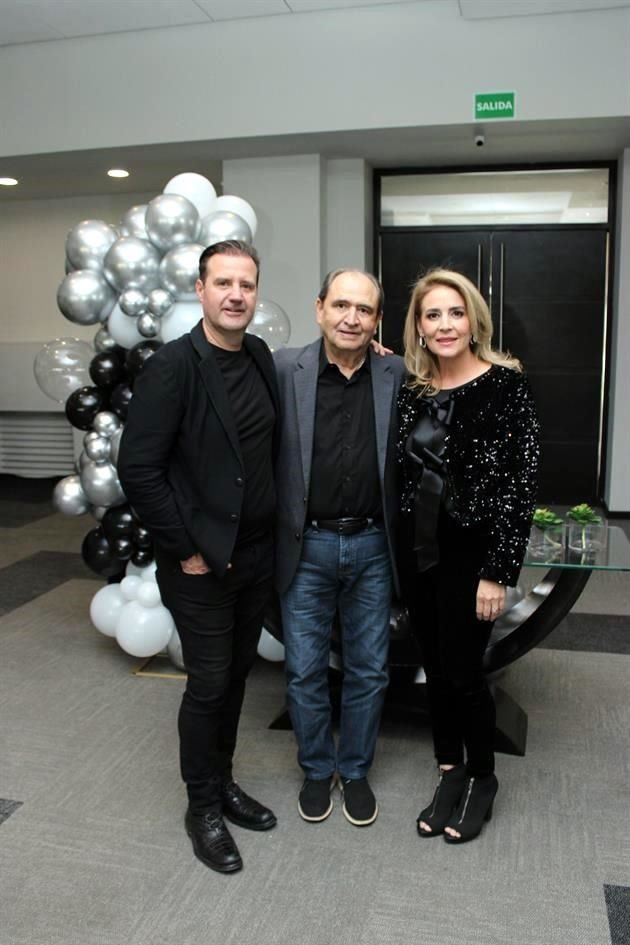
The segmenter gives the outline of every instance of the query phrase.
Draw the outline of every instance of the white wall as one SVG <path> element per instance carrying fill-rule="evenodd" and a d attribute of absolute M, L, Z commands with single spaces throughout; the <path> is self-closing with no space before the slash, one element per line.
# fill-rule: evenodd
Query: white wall
<path fill-rule="evenodd" d="M 260 297 L 274 301 L 286 311 L 291 323 L 290 346 L 300 346 L 317 337 L 314 319 L 314 299 L 321 283 L 325 215 L 324 172 L 322 161 L 318 155 L 296 156 L 225 161 L 223 165 L 224 192 L 241 196 L 253 205 L 260 220 L 255 242 L 262 259 Z"/>
<path fill-rule="evenodd" d="M 518 120 L 527 121 L 630 115 L 630 8 L 566 15 L 469 20 L 461 19 L 456 0 L 426 2 L 260 18 L 0 48 L 0 118 L 2 154 L 27 154 L 131 144 L 224 139 L 313 132 L 471 123 L 474 92 L 497 89 L 517 90 Z"/>
<path fill-rule="evenodd" d="M 56 305 L 56 291 L 64 276 L 65 242 L 68 231 L 82 219 L 100 219 L 117 224 L 126 210 L 135 203 L 144 203 L 156 194 L 128 194 L 120 197 L 98 196 L 50 200 L 14 201 L 3 203 L 0 218 L 0 410 L 33 410 L 58 411 L 64 408 L 42 394 L 35 382 L 32 367 L 34 357 L 44 343 L 58 337 L 75 337 L 91 342 L 99 326 L 79 326 L 65 319 Z"/>

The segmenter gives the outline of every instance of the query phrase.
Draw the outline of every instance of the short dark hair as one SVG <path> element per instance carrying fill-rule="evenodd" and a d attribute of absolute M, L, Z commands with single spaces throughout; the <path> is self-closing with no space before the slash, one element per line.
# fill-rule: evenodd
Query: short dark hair
<path fill-rule="evenodd" d="M 339 268 L 329 272 L 324 279 L 318 295 L 319 302 L 324 302 L 330 289 L 332 283 L 337 277 L 346 273 L 356 273 L 366 277 L 376 289 L 378 293 L 378 313 L 381 314 L 384 308 L 384 291 L 380 282 L 373 274 L 363 270 L 351 268 Z"/>
<path fill-rule="evenodd" d="M 207 267 L 209 259 L 216 255 L 244 256 L 249 258 L 255 263 L 257 275 L 256 282 L 258 284 L 260 272 L 260 259 L 257 252 L 253 246 L 244 241 L 232 239 L 218 242 L 209 246 L 204 250 L 199 259 L 199 279 L 204 283 L 207 275 Z"/>

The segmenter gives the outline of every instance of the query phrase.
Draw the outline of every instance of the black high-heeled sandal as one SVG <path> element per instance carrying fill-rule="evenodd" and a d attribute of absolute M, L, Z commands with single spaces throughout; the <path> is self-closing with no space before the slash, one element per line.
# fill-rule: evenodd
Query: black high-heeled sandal
<path fill-rule="evenodd" d="M 422 837 L 431 837 L 441 835 L 459 802 L 466 783 L 466 769 L 463 763 L 446 770 L 440 769 L 440 777 L 431 804 L 419 813 L 416 822 L 418 834 Z M 421 822 L 425 822 L 431 829 L 427 830 L 421 827 Z"/>
<path fill-rule="evenodd" d="M 475 838 L 480 834 L 484 823 L 491 820 L 494 800 L 498 789 L 498 782 L 497 777 L 493 774 L 482 778 L 472 776 L 467 778 L 460 799 L 457 809 L 454 814 L 445 825 L 456 831 L 460 835 L 456 837 L 444 832 L 444 842 L 455 844 L 467 842 Z"/>

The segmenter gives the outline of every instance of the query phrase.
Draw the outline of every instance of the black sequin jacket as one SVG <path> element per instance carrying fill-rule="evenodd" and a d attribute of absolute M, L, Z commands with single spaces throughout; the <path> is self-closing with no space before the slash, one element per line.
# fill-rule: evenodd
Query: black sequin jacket
<path fill-rule="evenodd" d="M 493 364 L 486 373 L 453 391 L 454 407 L 452 423 L 445 438 L 445 487 L 449 500 L 449 512 L 458 524 L 464 527 L 480 527 L 488 533 L 488 552 L 478 577 L 508 585 L 516 583 L 526 549 L 536 496 L 539 455 L 539 422 L 528 382 L 522 373 Z M 405 443 L 429 398 L 403 385 L 399 395 L 400 427 L 398 442 L 398 458 L 402 476 L 401 509 L 403 515 L 412 515 L 418 467 L 405 456 Z"/>

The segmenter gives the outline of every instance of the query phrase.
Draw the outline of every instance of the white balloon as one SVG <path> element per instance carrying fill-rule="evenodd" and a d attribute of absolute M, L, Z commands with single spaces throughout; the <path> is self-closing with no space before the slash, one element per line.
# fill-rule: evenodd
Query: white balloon
<path fill-rule="evenodd" d="M 157 563 L 154 560 L 142 568 L 140 576 L 143 581 L 148 582 L 155 582 L 156 578 Z"/>
<path fill-rule="evenodd" d="M 258 223 L 256 214 L 252 206 L 246 201 L 238 196 L 230 195 L 225 195 L 217 198 L 215 210 L 223 210 L 230 211 L 243 218 L 248 225 L 252 235 L 252 239 L 255 237 Z"/>
<path fill-rule="evenodd" d="M 164 342 L 175 340 L 191 330 L 198 322 L 202 314 L 202 312 L 198 301 L 180 301 L 175 303 L 167 315 L 162 319 L 161 338 Z"/>
<path fill-rule="evenodd" d="M 263 658 L 269 661 L 278 662 L 285 660 L 285 648 L 283 644 L 277 641 L 263 626 L 257 649 L 258 654 Z"/>
<path fill-rule="evenodd" d="M 130 559 L 126 567 L 125 572 L 126 576 L 141 576 L 144 568 L 135 565 Z"/>
<path fill-rule="evenodd" d="M 159 589 L 156 583 L 152 581 L 146 581 L 142 579 L 137 591 L 136 598 L 143 606 L 148 608 L 156 606 L 161 603 L 161 597 Z"/>
<path fill-rule="evenodd" d="M 172 178 L 163 189 L 163 193 L 173 193 L 187 198 L 196 208 L 201 219 L 213 210 L 217 200 L 216 190 L 210 181 L 201 175 L 193 172 L 179 174 Z"/>
<path fill-rule="evenodd" d="M 89 611 L 91 620 L 96 629 L 105 635 L 111 637 L 115 637 L 118 618 L 123 607 L 126 602 L 117 583 L 102 587 L 92 598 Z"/>
<path fill-rule="evenodd" d="M 161 605 L 148 608 L 144 607 L 139 601 L 133 600 L 125 605 L 120 612 L 116 627 L 116 639 L 123 650 L 131 655 L 138 657 L 149 657 L 158 653 L 166 647 L 174 629 L 174 623 L 168 610 Z"/>
<path fill-rule="evenodd" d="M 138 590 L 142 582 L 140 576 L 134 575 L 124 577 L 120 583 L 121 593 L 128 602 L 136 599 Z"/>
<path fill-rule="evenodd" d="M 138 332 L 135 322 L 123 313 L 118 304 L 116 304 L 108 319 L 107 328 L 109 334 L 117 344 L 125 348 L 129 349 L 140 342 L 144 340 L 142 335 Z"/>

